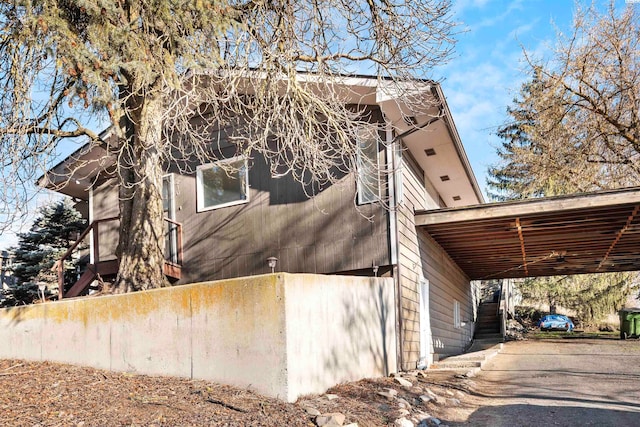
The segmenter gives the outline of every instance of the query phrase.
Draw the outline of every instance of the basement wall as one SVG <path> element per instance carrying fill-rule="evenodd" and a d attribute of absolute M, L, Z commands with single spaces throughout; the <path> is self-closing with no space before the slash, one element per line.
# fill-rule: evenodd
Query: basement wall
<path fill-rule="evenodd" d="M 0 358 L 59 362 L 132 373 L 174 376 L 206 380 L 252 389 L 262 394 L 293 402 L 301 395 L 322 392 L 337 383 L 369 377 L 383 376 L 397 371 L 393 281 L 389 278 L 375 278 L 278 273 L 173 287 L 122 295 L 80 298 L 0 310 Z"/>

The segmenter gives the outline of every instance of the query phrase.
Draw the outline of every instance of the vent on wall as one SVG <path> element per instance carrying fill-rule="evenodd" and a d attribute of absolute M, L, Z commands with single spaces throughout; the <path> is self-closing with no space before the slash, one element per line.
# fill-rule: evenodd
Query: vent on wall
<path fill-rule="evenodd" d="M 429 148 L 425 150 L 425 154 L 428 156 L 431 156 L 436 155 L 436 151 L 432 148 Z"/>
<path fill-rule="evenodd" d="M 442 182 L 449 181 L 450 179 L 451 178 L 447 175 L 442 175 L 444 176 L 440 176 L 440 178 Z"/>
<path fill-rule="evenodd" d="M 453 200 L 456 201 L 460 201 L 461 199 L 461 197 L 459 196 L 453 196 Z"/>

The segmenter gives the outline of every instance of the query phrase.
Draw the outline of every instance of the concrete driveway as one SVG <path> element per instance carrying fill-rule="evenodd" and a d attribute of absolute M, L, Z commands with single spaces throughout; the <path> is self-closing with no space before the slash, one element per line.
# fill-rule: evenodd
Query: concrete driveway
<path fill-rule="evenodd" d="M 640 340 L 621 341 L 616 339 L 581 339 L 576 334 L 572 338 L 537 341 L 523 341 L 506 343 L 502 351 L 485 365 L 474 381 L 475 400 L 478 408 L 471 413 L 465 423 L 449 423 L 449 425 L 498 426 L 640 426 Z"/>

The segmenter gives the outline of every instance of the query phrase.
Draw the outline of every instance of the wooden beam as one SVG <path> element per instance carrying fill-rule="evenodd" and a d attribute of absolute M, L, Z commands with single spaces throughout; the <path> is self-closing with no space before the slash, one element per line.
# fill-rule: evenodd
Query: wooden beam
<path fill-rule="evenodd" d="M 605 255 L 601 261 L 598 266 L 599 271 L 606 262 L 610 255 L 612 251 L 620 240 L 622 236 L 629 228 L 635 217 L 640 209 L 640 205 L 634 207 L 634 209 L 630 216 L 626 219 L 628 220 L 622 229 L 620 229 L 614 240 L 611 244 Z"/>
<path fill-rule="evenodd" d="M 479 205 L 459 208 L 441 209 L 417 212 L 415 216 L 415 226 L 425 226 L 439 224 L 456 223 L 465 221 L 484 220 L 513 217 L 522 217 L 535 214 L 552 213 L 564 214 L 574 210 L 589 209 L 602 207 L 611 208 L 616 206 L 635 205 L 640 204 L 640 187 L 618 190 L 607 191 L 577 195 L 535 199 Z"/>
<path fill-rule="evenodd" d="M 523 264 L 522 264 L 526 275 L 528 275 L 527 259 L 524 239 L 522 231 L 522 229 L 519 218 L 516 218 L 516 225 L 518 233 L 522 255 Z"/>

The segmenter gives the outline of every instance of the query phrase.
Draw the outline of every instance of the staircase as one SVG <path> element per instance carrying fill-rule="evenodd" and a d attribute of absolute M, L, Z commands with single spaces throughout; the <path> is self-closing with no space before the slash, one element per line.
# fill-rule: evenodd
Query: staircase
<path fill-rule="evenodd" d="M 78 280 L 63 296 L 65 298 L 69 298 L 78 296 L 82 294 L 86 291 L 96 278 L 100 277 L 100 279 L 109 281 L 117 274 L 119 264 L 117 260 L 110 260 L 88 265 L 85 271 Z"/>
<path fill-rule="evenodd" d="M 58 277 L 59 299 L 75 297 L 85 294 L 95 280 L 110 281 L 114 279 L 118 271 L 119 259 L 100 260 L 99 224 L 120 220 L 116 217 L 94 220 L 67 251 L 56 264 Z M 182 252 L 182 225 L 168 218 L 163 218 L 168 227 L 165 231 L 165 260 L 163 264 L 163 271 L 168 280 L 173 283 L 181 278 Z M 65 260 L 69 259 L 83 241 L 91 234 L 93 238 L 91 246 L 93 263 L 89 264 L 78 280 L 65 293 L 65 272 L 64 268 Z"/>
<path fill-rule="evenodd" d="M 479 305 L 479 309 L 474 338 L 475 340 L 496 339 L 502 339 L 500 317 L 498 313 L 499 302 L 483 302 Z"/>

